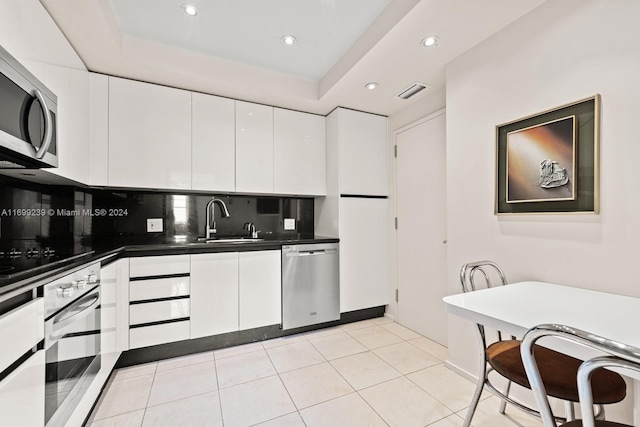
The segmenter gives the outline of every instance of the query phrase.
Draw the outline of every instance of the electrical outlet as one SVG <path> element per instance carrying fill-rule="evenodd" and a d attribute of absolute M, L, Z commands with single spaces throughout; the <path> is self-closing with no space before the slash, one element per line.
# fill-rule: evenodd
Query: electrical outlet
<path fill-rule="evenodd" d="M 296 226 L 296 220 L 293 218 L 285 218 L 284 221 L 284 230 L 295 230 Z"/>
<path fill-rule="evenodd" d="M 163 222 L 162 218 L 150 218 L 148 219 L 147 220 L 147 232 L 162 232 L 163 230 Z"/>

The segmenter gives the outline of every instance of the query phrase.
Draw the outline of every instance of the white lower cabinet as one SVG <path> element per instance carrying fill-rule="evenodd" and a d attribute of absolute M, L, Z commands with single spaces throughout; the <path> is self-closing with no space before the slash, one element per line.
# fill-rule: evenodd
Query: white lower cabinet
<path fill-rule="evenodd" d="M 238 252 L 229 253 L 199 254 L 191 255 L 191 279 L 192 283 L 191 296 L 191 339 L 231 332 L 238 330 Z"/>
<path fill-rule="evenodd" d="M 281 250 L 276 250 L 264 251 L 191 255 L 191 278 L 192 282 L 191 299 L 191 338 L 195 338 L 277 324 L 281 324 Z"/>
<path fill-rule="evenodd" d="M 190 255 L 168 255 L 164 256 L 138 257 L 129 260 L 129 290 L 128 294 L 129 304 L 128 316 L 129 336 L 129 345 L 131 349 L 190 339 Z"/>
<path fill-rule="evenodd" d="M 45 350 L 39 350 L 0 382 L 0 417 L 2 426 L 43 427 L 45 416 L 44 410 L 45 402 Z"/>
<path fill-rule="evenodd" d="M 184 340 L 189 338 L 189 332 L 190 326 L 189 321 L 183 321 L 179 322 L 175 322 L 137 328 L 132 328 L 130 331 L 130 338 L 131 348 L 138 348 L 167 343 Z"/>
<path fill-rule="evenodd" d="M 164 256 L 158 256 L 138 257 L 130 259 L 130 278 L 183 274 L 189 273 L 190 269 L 189 260 L 189 255 L 168 255 Z"/>
<path fill-rule="evenodd" d="M 109 354 L 117 351 L 117 304 L 118 282 L 117 267 L 118 261 L 101 268 L 100 272 L 101 292 L 101 308 L 100 312 L 101 320 L 101 354 Z"/>
<path fill-rule="evenodd" d="M 387 224 L 387 199 L 365 198 L 353 198 L 341 197 L 339 211 L 340 245 L 340 312 L 346 312 L 380 306 L 388 304 Z"/>
<path fill-rule="evenodd" d="M 43 298 L 37 298 L 0 316 L 0 342 L 4 344 L 0 354 L 0 373 L 6 369 L 28 351 L 36 345 L 44 338 L 44 303 Z"/>
<path fill-rule="evenodd" d="M 0 425 L 14 426 L 39 427 L 44 425 L 45 352 L 41 350 L 33 354 L 25 361 L 8 374 L 0 383 Z M 3 345 L 0 355 L 0 372 L 8 368 L 22 356 L 28 352 L 44 338 L 44 305 L 43 298 L 37 298 L 0 316 L 0 341 Z"/>
<path fill-rule="evenodd" d="M 271 251 L 239 252 L 239 326 L 241 330 L 277 324 L 281 324 L 281 250 L 272 250 Z"/>

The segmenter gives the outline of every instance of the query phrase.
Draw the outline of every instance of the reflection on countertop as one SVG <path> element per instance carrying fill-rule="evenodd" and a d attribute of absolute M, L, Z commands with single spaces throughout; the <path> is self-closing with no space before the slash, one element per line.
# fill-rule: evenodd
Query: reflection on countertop
<path fill-rule="evenodd" d="M 117 243 L 96 245 L 92 247 L 84 247 L 85 252 L 81 254 L 71 255 L 46 265 L 41 265 L 16 275 L 0 277 L 0 302 L 24 292 L 38 287 L 88 263 L 100 261 L 104 265 L 121 258 L 148 256 L 228 252 L 237 252 L 267 250 L 279 250 L 284 245 L 318 243 L 332 243 L 339 242 L 338 238 L 325 237 L 305 234 L 283 236 L 265 235 L 263 240 L 240 244 L 233 242 L 214 243 L 198 242 L 196 238 L 143 238 L 127 239 L 125 244 L 121 239 Z"/>

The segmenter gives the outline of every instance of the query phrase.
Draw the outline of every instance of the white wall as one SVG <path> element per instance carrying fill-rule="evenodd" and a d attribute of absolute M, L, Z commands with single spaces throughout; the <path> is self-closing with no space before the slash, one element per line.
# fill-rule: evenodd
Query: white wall
<path fill-rule="evenodd" d="M 634 268 L 638 258 L 637 243 L 640 239 L 640 180 L 638 128 L 640 113 L 640 30 L 637 19 L 640 14 L 640 2 L 635 0 L 565 0 L 549 1 L 449 64 L 447 72 L 447 88 L 448 276 L 450 293 L 459 293 L 458 272 L 462 263 L 482 259 L 492 259 L 504 267 L 509 281 L 533 279 L 640 297 L 640 282 Z M 601 123 L 601 198 L 599 215 L 494 216 L 495 125 L 597 94 L 602 96 Z M 475 375 L 477 368 L 472 331 L 465 322 L 452 317 L 449 330 L 449 363 Z"/>

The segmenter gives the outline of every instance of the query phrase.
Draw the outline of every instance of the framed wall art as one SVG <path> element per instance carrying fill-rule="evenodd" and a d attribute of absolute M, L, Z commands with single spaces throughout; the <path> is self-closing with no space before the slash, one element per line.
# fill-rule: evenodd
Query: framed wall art
<path fill-rule="evenodd" d="M 598 213 L 599 204 L 598 189 L 599 185 L 598 168 L 600 95 L 595 96 L 504 124 L 496 126 L 496 150 L 497 154 L 495 214 L 554 213 L 570 213 L 581 212 Z"/>

